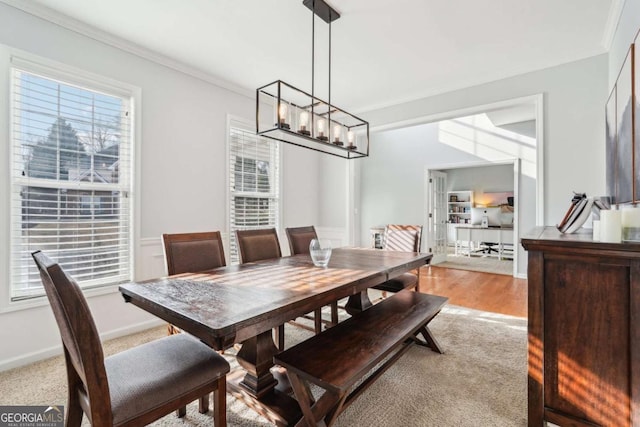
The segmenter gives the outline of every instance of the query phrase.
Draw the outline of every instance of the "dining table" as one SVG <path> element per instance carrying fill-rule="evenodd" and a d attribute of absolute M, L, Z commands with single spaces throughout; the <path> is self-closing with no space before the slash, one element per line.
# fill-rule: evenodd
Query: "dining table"
<path fill-rule="evenodd" d="M 300 407 L 290 393 L 290 388 L 282 369 L 274 365 L 273 358 L 279 351 L 274 342 L 271 329 L 342 299 L 349 298 L 344 307 L 349 314 L 354 315 L 372 305 L 367 289 L 407 272 L 429 264 L 432 254 L 357 248 L 334 248 L 327 267 L 315 267 L 308 253 L 236 265 L 232 265 L 202 272 L 188 273 L 120 285 L 119 289 L 125 300 L 195 336 L 215 350 L 223 351 L 241 343 L 235 358 L 241 368 L 228 375 L 228 391 L 269 420 L 279 426 L 294 425 L 301 417 Z"/>

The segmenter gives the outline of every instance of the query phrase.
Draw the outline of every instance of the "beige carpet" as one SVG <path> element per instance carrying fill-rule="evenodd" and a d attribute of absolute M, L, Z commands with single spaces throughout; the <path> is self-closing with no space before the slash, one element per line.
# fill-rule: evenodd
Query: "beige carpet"
<path fill-rule="evenodd" d="M 415 346 L 408 351 L 339 417 L 335 425 L 343 427 L 412 426 L 526 426 L 526 320 L 448 305 L 431 324 L 431 329 L 445 350 L 443 355 Z M 46 405 L 66 403 L 65 371 L 62 357 L 56 357 L 26 367 L 0 373 L 0 405 L 35 404 Z M 271 425 L 232 397 L 228 397 L 228 426 L 267 426 Z M 212 426 L 211 414 L 198 414 L 196 404 L 190 404 L 185 419 L 177 419 L 173 413 L 153 424 L 159 426 Z M 164 335 L 165 327 L 105 342 L 105 353 L 110 354 Z M 287 341 L 291 343 L 310 335 L 306 330 L 287 325 Z"/>

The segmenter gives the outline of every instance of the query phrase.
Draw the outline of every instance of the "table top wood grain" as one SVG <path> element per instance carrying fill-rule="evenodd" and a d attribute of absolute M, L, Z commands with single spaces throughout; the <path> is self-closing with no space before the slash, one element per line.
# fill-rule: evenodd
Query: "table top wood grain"
<path fill-rule="evenodd" d="M 431 258 L 431 254 L 352 248 L 334 248 L 328 268 L 314 267 L 309 255 L 299 255 L 225 267 L 201 273 L 191 273 L 121 285 L 119 289 L 126 300 L 196 336 L 215 349 L 223 349 L 257 335 L 290 320 L 342 298 L 354 295 L 407 271 L 427 264 Z"/>

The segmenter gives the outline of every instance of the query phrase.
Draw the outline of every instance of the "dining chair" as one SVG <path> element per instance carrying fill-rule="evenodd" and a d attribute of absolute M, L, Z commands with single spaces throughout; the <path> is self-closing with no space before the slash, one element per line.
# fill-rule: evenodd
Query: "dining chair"
<path fill-rule="evenodd" d="M 167 271 L 167 275 L 173 275 L 190 272 L 195 273 L 225 266 L 226 265 L 222 238 L 220 232 L 215 231 L 211 232 L 182 233 L 170 234 L 162 234 Z M 169 335 L 182 332 L 181 330 L 172 324 L 167 325 Z"/>
<path fill-rule="evenodd" d="M 275 228 L 268 229 L 236 230 L 235 232 L 240 262 L 241 264 L 263 260 L 276 258 L 280 258 L 282 255 L 277 233 Z M 279 349 L 284 351 L 284 323 L 275 330 L 275 340 Z"/>
<path fill-rule="evenodd" d="M 220 232 L 215 231 L 213 232 L 203 232 L 189 233 L 167 234 L 162 235 L 168 274 L 173 275 L 188 272 L 198 272 L 221 267 L 226 265 L 222 238 Z"/>
<path fill-rule="evenodd" d="M 317 235 L 314 226 L 306 226 L 304 227 L 293 227 L 285 229 L 289 243 L 291 255 L 304 254 L 309 254 L 310 250 L 309 247 L 311 240 L 317 238 Z M 323 320 L 321 314 L 321 309 L 314 310 L 314 329 L 316 334 L 321 333 Z M 327 322 L 330 327 L 338 323 L 338 303 L 336 301 L 330 304 L 331 310 L 331 320 Z"/>
<path fill-rule="evenodd" d="M 385 227 L 383 250 L 413 252 L 419 252 L 421 243 L 422 226 L 412 225 L 402 225 L 390 224 Z M 414 288 L 417 292 L 419 289 L 420 269 L 416 269 L 416 273 L 404 273 L 379 285 L 374 286 L 374 288 L 386 292 L 398 292 L 404 289 Z"/>
<path fill-rule="evenodd" d="M 66 426 L 81 426 L 84 413 L 93 426 L 139 426 L 148 424 L 176 410 L 179 416 L 186 414 L 186 404 L 200 398 L 200 413 L 206 413 L 209 408 L 208 393 L 214 392 L 214 426 L 226 426 L 226 375 L 230 369 L 228 362 L 209 347 L 187 334 L 171 335 L 124 351 L 105 358 L 97 329 L 87 302 L 77 282 L 66 274 L 61 267 L 39 250 L 31 254 L 40 272 L 41 279 L 59 329 L 62 340 L 66 366 L 68 386 L 68 396 Z"/>

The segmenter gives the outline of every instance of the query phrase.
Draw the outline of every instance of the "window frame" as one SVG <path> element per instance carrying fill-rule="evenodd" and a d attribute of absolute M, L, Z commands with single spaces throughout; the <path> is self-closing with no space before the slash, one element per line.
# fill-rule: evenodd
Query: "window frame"
<path fill-rule="evenodd" d="M 7 196 L 0 205 L 0 225 L 6 232 L 5 244 L 0 246 L 0 266 L 5 266 L 3 275 L 0 275 L 6 286 L 0 286 L 0 313 L 22 310 L 49 304 L 45 294 L 24 299 L 12 300 L 12 241 L 15 236 L 14 226 L 12 216 L 15 210 L 23 207 L 13 199 L 13 190 L 16 183 L 13 171 L 15 150 L 13 142 L 14 122 L 12 115 L 15 96 L 12 90 L 16 72 L 22 71 L 90 90 L 130 99 L 130 120 L 129 147 L 128 189 L 129 207 L 128 212 L 129 280 L 133 280 L 136 274 L 136 256 L 139 251 L 140 233 L 140 176 L 141 130 L 140 121 L 141 91 L 139 87 L 81 69 L 70 66 L 16 49 L 0 46 L 0 81 L 4 81 L 4 88 L 8 93 L 0 108 L 0 124 L 6 119 L 5 134 L 0 136 L 6 139 L 8 148 L 0 157 L 7 156 L 3 163 L 7 166 L 3 178 Z M 117 284 L 92 286 L 82 290 L 86 297 L 119 293 Z"/>
<path fill-rule="evenodd" d="M 232 195 L 231 184 L 231 129 L 234 128 L 240 129 L 250 133 L 255 133 L 255 123 L 247 119 L 241 117 L 228 114 L 226 124 L 226 142 L 225 163 L 226 177 L 226 205 L 225 220 L 226 228 L 225 249 L 228 255 L 228 265 L 237 264 L 237 262 L 233 261 L 231 247 L 232 232 L 231 223 Z M 284 222 L 283 217 L 283 208 L 284 204 L 283 189 L 283 144 L 279 143 L 277 148 L 278 162 L 277 178 L 278 180 L 278 194 L 277 223 L 273 226 L 280 234 L 281 226 Z M 266 229 L 272 226 L 265 226 Z M 260 138 L 257 134 L 255 138 Z"/>

